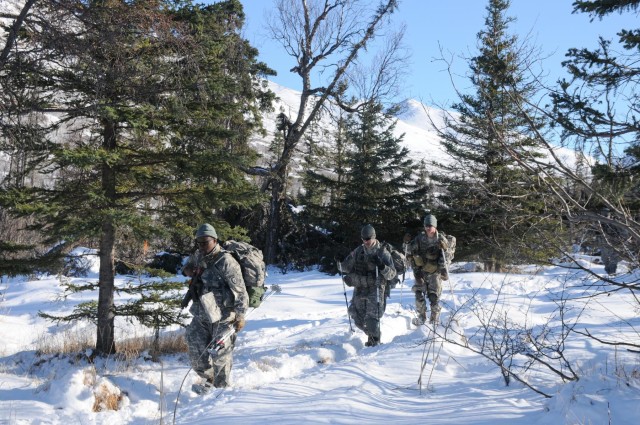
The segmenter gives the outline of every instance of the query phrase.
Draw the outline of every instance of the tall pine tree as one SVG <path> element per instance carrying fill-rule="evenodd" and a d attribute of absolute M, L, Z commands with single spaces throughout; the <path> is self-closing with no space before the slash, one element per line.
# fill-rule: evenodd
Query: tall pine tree
<path fill-rule="evenodd" d="M 471 82 L 475 93 L 460 95 L 460 101 L 451 108 L 456 112 L 445 117 L 445 125 L 438 130 L 441 141 L 453 161 L 439 165 L 434 177 L 445 189 L 435 208 L 447 224 L 447 228 L 451 233 L 459 235 L 459 249 L 461 253 L 480 257 L 489 268 L 501 269 L 502 264 L 547 257 L 543 248 L 530 249 L 527 242 L 529 234 L 534 227 L 539 231 L 555 227 L 557 217 L 545 212 L 541 196 L 536 192 L 536 177 L 518 165 L 514 153 L 534 155 L 535 142 L 530 136 L 531 124 L 520 112 L 520 105 L 534 94 L 534 86 L 526 78 L 529 57 L 516 37 L 508 33 L 508 28 L 513 19 L 505 15 L 510 5 L 510 0 L 489 0 L 484 29 L 477 34 L 479 54 L 469 60 Z M 533 123 L 538 129 L 542 123 Z"/>
<path fill-rule="evenodd" d="M 344 129 L 339 132 L 338 144 L 344 147 L 344 157 L 335 162 L 336 169 L 330 174 L 311 173 L 309 178 L 314 177 L 326 190 L 322 205 L 309 205 L 315 225 L 328 231 L 334 244 L 348 250 L 359 242 L 360 228 L 365 224 L 371 224 L 376 228 L 377 238 L 395 244 L 399 244 L 409 223 L 422 213 L 426 197 L 427 187 L 418 185 L 418 167 L 409 157 L 408 149 L 401 146 L 402 138 L 394 135 L 395 123 L 391 118 L 382 113 L 382 106 L 371 102 L 366 108 L 347 118 L 344 124 Z"/>
<path fill-rule="evenodd" d="M 219 217 L 224 208 L 257 202 L 256 190 L 239 170 L 252 164 L 256 154 L 247 146 L 248 135 L 258 123 L 258 99 L 269 100 L 269 95 L 261 96 L 256 76 L 269 70 L 256 60 L 257 52 L 239 34 L 245 18 L 239 0 L 228 0 L 208 6 L 195 6 L 186 2 L 101 0 L 89 2 L 66 0 L 51 2 L 45 0 L 32 9 L 5 64 L 1 79 L 3 148 L 7 153 L 20 152 L 25 159 L 0 186 L 0 204 L 15 216 L 30 216 L 46 238 L 44 242 L 65 247 L 96 242 L 100 257 L 96 352 L 108 355 L 116 350 L 114 335 L 114 262 L 118 245 L 142 244 L 143 240 L 155 241 L 160 238 L 191 241 L 194 225 L 204 220 L 215 223 L 223 237 L 231 231 Z M 33 185 L 24 176 L 47 175 L 49 179 Z"/>

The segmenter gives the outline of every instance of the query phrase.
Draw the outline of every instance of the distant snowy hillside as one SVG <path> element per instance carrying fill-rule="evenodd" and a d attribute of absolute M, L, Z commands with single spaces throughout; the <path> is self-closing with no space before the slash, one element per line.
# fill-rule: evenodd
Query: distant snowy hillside
<path fill-rule="evenodd" d="M 395 131 L 396 137 L 404 134 L 403 145 L 409 149 L 411 158 L 417 161 L 424 159 L 428 161 L 433 160 L 445 160 L 446 156 L 439 143 L 436 133 L 431 128 L 428 113 L 436 123 L 441 123 L 440 111 L 425 106 L 418 101 L 413 99 L 407 101 L 403 113 L 399 116 Z M 294 118 L 299 108 L 300 92 L 284 87 L 273 82 L 269 82 L 269 87 L 276 95 L 278 99 L 274 105 L 274 112 L 266 114 L 264 125 L 268 134 L 267 138 L 254 137 L 253 144 L 263 156 L 267 151 L 269 144 L 273 139 L 276 129 L 276 117 L 282 110 L 288 117 Z M 323 119 L 322 126 L 325 130 L 330 129 L 333 124 L 327 119 Z"/>

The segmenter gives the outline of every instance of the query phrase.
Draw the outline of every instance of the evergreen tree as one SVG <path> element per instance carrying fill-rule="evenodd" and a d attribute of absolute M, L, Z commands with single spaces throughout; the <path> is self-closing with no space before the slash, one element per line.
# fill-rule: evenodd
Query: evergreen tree
<path fill-rule="evenodd" d="M 575 225 L 584 226 L 590 234 L 600 235 L 600 247 L 615 251 L 618 257 L 628 260 L 631 264 L 638 265 L 637 251 L 640 244 L 640 223 L 637 218 L 640 211 L 640 188 L 638 184 L 640 155 L 640 92 L 638 82 L 640 71 L 640 29 L 636 28 L 619 30 L 617 42 L 599 37 L 597 49 L 573 48 L 568 51 L 563 65 L 572 78 L 559 81 L 559 90 L 553 94 L 553 116 L 562 128 L 563 141 L 568 144 L 588 158 L 596 158 L 588 177 L 575 179 L 579 184 L 579 190 L 569 202 L 564 201 L 568 207 L 566 214 Z M 592 18 L 605 19 L 612 13 L 637 13 L 640 8 L 640 0 L 592 0 L 573 2 L 574 12 L 588 13 Z"/>
<path fill-rule="evenodd" d="M 239 170 L 252 164 L 256 154 L 247 146 L 247 136 L 259 123 L 258 111 L 259 101 L 269 102 L 269 94 L 262 95 L 256 77 L 270 70 L 256 61 L 257 51 L 239 36 L 244 17 L 239 0 L 228 0 L 208 6 L 194 6 L 187 2 L 101 0 L 93 2 L 66 0 L 38 2 L 23 24 L 20 36 L 6 61 L 0 81 L 2 140 L 5 152 L 22 152 L 26 161 L 12 170 L 0 189 L 0 204 L 14 215 L 34 217 L 34 227 L 42 231 L 45 243 L 68 247 L 97 240 L 100 262 L 96 349 L 101 355 L 116 351 L 114 336 L 114 261 L 118 244 L 131 245 L 161 239 L 191 243 L 193 227 L 204 220 L 215 223 L 222 238 L 232 231 L 219 217 L 224 208 L 257 202 L 256 191 Z M 47 175 L 49 180 L 27 185 L 25 176 Z"/>
<path fill-rule="evenodd" d="M 338 110 L 338 116 L 332 118 L 335 124 L 329 132 L 317 134 L 316 138 L 306 136 L 307 146 L 307 153 L 303 161 L 302 186 L 298 200 L 302 208 L 298 214 L 301 225 L 301 233 L 305 235 L 304 239 L 298 248 L 301 255 L 310 264 L 320 264 L 324 266 L 330 266 L 336 251 L 343 242 L 341 238 L 327 231 L 333 228 L 336 220 L 330 207 L 342 196 L 344 187 L 343 183 L 347 179 L 346 156 L 348 143 L 346 139 L 346 112 Z"/>
<path fill-rule="evenodd" d="M 539 246 L 534 250 L 528 249 L 526 236 L 535 227 L 537 231 L 554 228 L 557 218 L 552 215 L 545 215 L 543 200 L 536 190 L 536 177 L 517 164 L 514 153 L 534 157 L 535 141 L 530 137 L 531 123 L 520 113 L 520 105 L 534 94 L 534 87 L 525 77 L 528 67 L 526 62 L 529 58 L 515 36 L 509 35 L 508 26 L 514 19 L 506 16 L 510 0 L 489 0 L 484 29 L 478 33 L 478 55 L 469 60 L 470 76 L 475 92 L 471 94 L 461 94 L 459 102 L 452 106 L 456 114 L 445 116 L 445 126 L 438 130 L 443 146 L 453 160 L 448 164 L 439 164 L 434 177 L 447 191 L 438 198 L 439 205 L 433 205 L 438 215 L 450 233 L 459 235 L 459 250 L 460 254 L 477 255 L 491 267 L 500 268 L 502 263 L 545 258 L 546 254 Z M 540 128 L 542 123 L 534 121 L 533 126 Z"/>
<path fill-rule="evenodd" d="M 349 249 L 359 242 L 360 228 L 365 224 L 371 224 L 375 227 L 378 239 L 395 244 L 400 244 L 408 223 L 423 211 L 427 188 L 416 183 L 415 165 L 409 157 L 408 149 L 400 145 L 403 138 L 394 136 L 395 122 L 382 113 L 382 106 L 372 103 L 358 113 L 348 117 L 344 125 L 344 133 L 339 133 L 338 146 L 344 146 L 343 162 L 335 161 L 336 169 L 330 174 L 313 173 L 309 175 L 327 188 L 321 205 L 307 205 L 317 226 L 328 231 L 334 246 L 338 245 L 343 249 Z"/>

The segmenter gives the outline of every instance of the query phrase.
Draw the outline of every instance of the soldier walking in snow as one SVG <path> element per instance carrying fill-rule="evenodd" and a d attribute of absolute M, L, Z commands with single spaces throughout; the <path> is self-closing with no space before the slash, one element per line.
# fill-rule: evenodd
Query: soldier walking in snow
<path fill-rule="evenodd" d="M 442 291 L 442 280 L 449 280 L 444 256 L 444 252 L 448 249 L 448 242 L 444 235 L 437 231 L 437 218 L 428 212 L 424 219 L 424 231 L 406 244 L 407 257 L 411 262 L 414 274 L 415 283 L 411 290 L 415 293 L 415 303 L 418 317 L 413 319 L 413 325 L 419 326 L 426 322 L 426 296 L 431 306 L 430 323 L 437 323 L 441 309 L 439 302 Z"/>
<path fill-rule="evenodd" d="M 361 236 L 363 243 L 351 252 L 344 261 L 340 263 L 340 269 L 346 273 L 345 284 L 354 287 L 353 296 L 348 311 L 356 326 L 368 335 L 368 340 L 364 345 L 369 346 L 377 346 L 380 342 L 380 319 L 383 315 L 383 311 L 386 283 L 395 278 L 396 274 L 391 255 L 388 250 L 384 248 L 376 238 L 375 229 L 370 224 L 361 228 Z"/>
<path fill-rule="evenodd" d="M 215 229 L 209 224 L 202 224 L 197 229 L 195 237 L 199 249 L 190 256 L 183 270 L 183 274 L 192 278 L 190 289 L 193 301 L 190 310 L 193 318 L 186 330 L 186 337 L 191 365 L 195 372 L 203 378 L 203 382 L 192 386 L 193 391 L 203 395 L 213 387 L 220 388 L 228 386 L 232 364 L 232 355 L 236 338 L 235 332 L 231 333 L 215 357 L 210 357 L 208 350 L 212 345 L 212 341 L 217 341 L 235 327 L 236 332 L 241 330 L 246 322 L 244 318 L 248 303 L 248 297 L 240 266 L 231 254 L 221 249 Z"/>

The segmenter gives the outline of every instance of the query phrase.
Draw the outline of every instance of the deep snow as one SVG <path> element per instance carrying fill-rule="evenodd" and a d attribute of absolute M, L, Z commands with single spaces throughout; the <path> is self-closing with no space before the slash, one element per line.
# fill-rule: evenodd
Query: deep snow
<path fill-rule="evenodd" d="M 90 341 L 95 327 L 85 323 L 59 327 L 37 316 L 38 310 L 53 313 L 70 312 L 74 304 L 96 294 L 74 295 L 62 301 L 58 278 L 44 275 L 35 280 L 3 277 L 0 289 L 0 424 L 145 424 L 174 423 L 187 424 L 233 423 L 238 424 L 288 424 L 315 423 L 350 424 L 374 423 L 415 424 L 596 424 L 636 425 L 640 412 L 638 354 L 572 333 L 563 352 L 581 379 L 563 384 L 557 375 L 535 366 L 521 375 L 552 398 L 546 398 L 512 379 L 507 387 L 497 365 L 461 346 L 467 341 L 475 347 L 485 314 L 506 318 L 515 326 L 558 329 L 558 306 L 566 304 L 566 321 L 581 315 L 580 327 L 600 336 L 638 343 L 638 303 L 627 293 L 619 292 L 597 299 L 581 298 L 593 291 L 583 272 L 565 268 L 529 268 L 516 273 L 454 273 L 444 287 L 442 317 L 435 336 L 428 327 L 416 328 L 409 323 L 413 315 L 412 273 L 408 272 L 404 284 L 393 289 L 382 323 L 382 346 L 364 347 L 365 336 L 361 331 L 350 332 L 341 278 L 312 271 L 282 274 L 271 269 L 266 283 L 282 288 L 248 316 L 247 325 L 238 337 L 231 387 L 198 397 L 189 390 L 199 379 L 189 368 L 186 354 L 166 356 L 154 363 L 149 357 L 97 359 L 94 365 L 88 362 L 85 353 L 37 355 L 37 348 L 87 334 Z M 91 412 L 100 387 L 122 391 L 118 411 Z M 145 327 L 118 320 L 117 339 L 150 334 Z M 558 299 L 580 295 L 579 299 L 560 305 Z M 601 272 L 602 267 L 585 258 L 584 263 Z M 630 279 L 634 276 L 623 273 L 618 279 Z M 183 332 L 179 327 L 165 333 Z"/>

